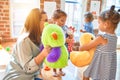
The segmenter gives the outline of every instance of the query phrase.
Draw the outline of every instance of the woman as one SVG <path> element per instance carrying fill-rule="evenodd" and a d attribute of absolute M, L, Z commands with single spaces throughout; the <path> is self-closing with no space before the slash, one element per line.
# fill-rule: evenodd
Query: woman
<path fill-rule="evenodd" d="M 48 46 L 41 51 L 40 52 L 41 36 L 44 25 L 44 22 L 48 21 L 47 20 L 47 16 L 45 12 L 41 10 L 41 11 L 37 8 L 34 9 L 33 8 L 26 19 L 24 27 L 22 31 L 22 33 L 20 37 L 19 37 L 15 46 L 13 50 L 12 58 L 11 58 L 10 62 L 7 67 L 6 74 L 3 80 L 34 80 L 39 73 L 40 66 L 41 66 L 44 59 L 48 54 L 50 50 L 50 47 Z"/>

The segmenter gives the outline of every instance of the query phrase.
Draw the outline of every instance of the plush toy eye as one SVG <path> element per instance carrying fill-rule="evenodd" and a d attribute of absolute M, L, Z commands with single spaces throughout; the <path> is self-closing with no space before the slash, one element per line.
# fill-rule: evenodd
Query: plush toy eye
<path fill-rule="evenodd" d="M 91 40 L 93 40 L 93 37 L 91 37 Z"/>

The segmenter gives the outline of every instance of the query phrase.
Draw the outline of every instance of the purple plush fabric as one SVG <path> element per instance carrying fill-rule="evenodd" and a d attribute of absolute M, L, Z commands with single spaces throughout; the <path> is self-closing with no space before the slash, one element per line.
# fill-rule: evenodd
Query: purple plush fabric
<path fill-rule="evenodd" d="M 56 62 L 59 58 L 61 54 L 61 52 L 60 47 L 54 47 L 56 48 L 52 48 L 51 52 L 48 54 L 47 59 L 48 62 Z"/>
<path fill-rule="evenodd" d="M 41 52 L 44 48 L 43 44 L 41 44 L 39 49 L 40 51 Z"/>

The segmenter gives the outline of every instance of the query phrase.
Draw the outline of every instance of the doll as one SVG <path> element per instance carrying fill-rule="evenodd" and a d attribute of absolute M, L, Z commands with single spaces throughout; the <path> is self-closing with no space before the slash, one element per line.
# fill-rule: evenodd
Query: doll
<path fill-rule="evenodd" d="M 68 37 L 71 41 L 70 40 L 68 44 L 67 45 L 67 46 L 69 53 L 71 52 L 74 44 L 74 32 L 76 31 L 75 28 L 75 27 L 70 26 L 67 31 L 67 39 Z"/>

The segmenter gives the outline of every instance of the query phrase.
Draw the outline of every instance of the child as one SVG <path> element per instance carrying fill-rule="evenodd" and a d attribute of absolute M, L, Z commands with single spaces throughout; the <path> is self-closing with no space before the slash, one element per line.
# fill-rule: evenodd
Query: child
<path fill-rule="evenodd" d="M 55 10 L 52 17 L 54 23 L 60 26 L 63 30 L 65 34 L 65 38 L 67 34 L 66 31 L 62 28 L 65 27 L 66 17 L 67 19 L 67 14 L 63 11 L 59 9 L 57 10 Z M 62 74 L 63 77 L 65 74 L 62 70 L 63 69 L 59 69 Z M 56 76 L 56 69 L 53 69 L 53 70 L 55 73 Z"/>
<path fill-rule="evenodd" d="M 115 6 L 111 6 L 111 8 L 110 9 L 105 11 L 100 14 L 98 18 L 99 28 L 100 31 L 104 32 L 104 34 L 99 34 L 96 38 L 96 39 L 92 41 L 92 42 L 87 45 L 80 46 L 80 50 L 82 51 L 83 50 L 89 50 L 91 48 L 96 47 L 96 49 L 95 54 L 91 63 L 85 71 L 84 70 L 83 76 L 83 80 L 89 80 L 89 78 L 92 78 L 94 80 L 115 80 L 116 72 L 116 49 L 117 41 L 117 37 L 115 33 L 115 29 L 116 29 L 118 24 L 120 20 L 120 14 L 116 11 L 115 10 Z"/>
<path fill-rule="evenodd" d="M 93 17 L 92 13 L 88 12 L 87 11 L 84 15 L 84 20 L 85 22 L 84 26 L 84 30 L 80 29 L 82 30 L 79 31 L 84 33 L 85 32 L 94 33 L 93 30 L 93 26 L 92 22 L 94 18 Z"/>
<path fill-rule="evenodd" d="M 52 17 L 52 23 L 59 25 L 63 30 L 65 34 L 65 38 L 66 36 L 67 38 L 66 34 L 67 35 L 66 31 L 67 27 L 65 26 L 64 26 L 66 21 L 67 15 L 64 11 L 60 10 L 55 10 Z M 54 73 L 53 75 L 54 77 L 58 77 L 59 75 L 58 73 L 57 75 L 56 69 L 53 69 Z M 60 75 L 64 76 L 65 74 L 62 70 L 62 69 L 63 68 L 59 69 Z M 66 38 L 66 43 L 68 43 L 68 40 L 70 40 Z M 47 68 L 48 68 L 48 67 L 47 66 Z"/>
<path fill-rule="evenodd" d="M 54 10 L 53 17 L 52 16 L 54 23 L 59 25 L 63 30 L 65 34 L 66 41 L 66 45 L 67 49 L 69 46 L 70 44 L 70 47 L 72 43 L 73 45 L 73 38 L 74 40 L 73 34 L 72 35 L 71 33 L 68 26 L 65 25 L 66 20 L 67 16 L 67 15 L 64 11 L 60 10 L 56 10 L 55 12 Z M 68 48 L 68 50 L 70 53 L 71 49 L 70 50 Z M 72 31 L 72 33 L 75 32 L 73 31 Z"/>

